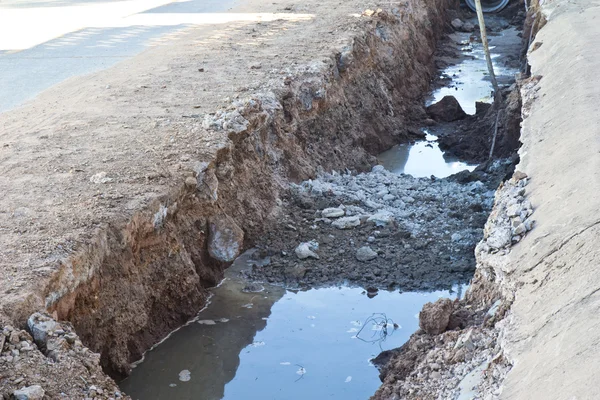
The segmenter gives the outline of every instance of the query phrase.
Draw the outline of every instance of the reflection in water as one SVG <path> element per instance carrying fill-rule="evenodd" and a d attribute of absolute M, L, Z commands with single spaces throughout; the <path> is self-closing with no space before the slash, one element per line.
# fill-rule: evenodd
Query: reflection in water
<path fill-rule="evenodd" d="M 423 141 L 419 141 L 413 144 L 402 144 L 394 146 L 389 150 L 379 155 L 378 158 L 382 165 L 391 172 L 408 174 L 417 177 L 428 177 L 432 175 L 441 178 L 466 170 L 472 171 L 476 165 L 470 165 L 449 157 L 445 157 L 443 152 L 439 148 L 436 136 L 432 135 L 425 131 L 427 138 Z"/>
<path fill-rule="evenodd" d="M 433 92 L 427 104 L 428 105 L 438 102 L 447 95 L 454 96 L 458 101 L 465 112 L 472 115 L 476 113 L 476 102 L 481 101 L 491 103 L 493 87 L 490 80 L 482 44 L 479 42 L 473 42 L 468 46 L 472 46 L 468 52 L 464 52 L 470 56 L 457 64 L 451 65 L 444 69 L 442 75 L 452 77 L 452 86 L 445 86 L 438 89 Z M 504 82 L 512 82 L 519 69 L 505 67 L 496 62 L 500 54 L 494 54 L 495 46 L 490 46 L 491 55 L 497 80 L 502 84 Z M 513 28 L 504 31 L 502 35 L 505 41 L 512 41 L 519 43 L 518 31 Z M 468 37 L 470 34 L 462 34 Z"/>
<path fill-rule="evenodd" d="M 146 354 L 145 360 L 136 367 L 130 377 L 121 384 L 122 389 L 134 399 L 263 399 L 365 399 L 372 395 L 380 384 L 377 370 L 368 362 L 382 350 L 401 346 L 418 327 L 417 315 L 423 304 L 443 296 L 456 297 L 456 292 L 411 293 L 381 292 L 371 300 L 361 288 L 323 288 L 297 292 L 267 285 L 264 292 L 256 293 L 241 293 L 244 283 L 236 278 L 248 259 L 246 255 L 228 271 L 228 279 L 214 291 L 213 302 L 198 316 L 199 320 L 174 333 L 170 338 Z M 383 343 L 369 343 L 354 338 L 364 321 L 374 313 L 384 313 L 400 326 Z M 363 338 L 379 337 L 378 327 L 369 325 L 360 333 Z M 190 381 L 180 381 L 180 372 L 190 370 Z"/>

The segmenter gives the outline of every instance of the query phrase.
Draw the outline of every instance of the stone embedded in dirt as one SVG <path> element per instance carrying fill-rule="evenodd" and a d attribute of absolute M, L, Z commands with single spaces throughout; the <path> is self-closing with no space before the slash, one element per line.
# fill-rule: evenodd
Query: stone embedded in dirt
<path fill-rule="evenodd" d="M 451 21 L 451 23 L 452 27 L 456 30 L 461 30 L 464 24 L 463 21 L 458 18 L 457 18 Z"/>
<path fill-rule="evenodd" d="M 363 246 L 357 250 L 356 255 L 357 260 L 358 260 L 362 262 L 366 262 L 374 259 L 377 258 L 377 253 L 367 246 Z"/>
<path fill-rule="evenodd" d="M 370 9 L 368 9 L 363 12 L 363 15 L 367 16 L 371 16 L 375 14 L 375 11 Z"/>
<path fill-rule="evenodd" d="M 13 391 L 13 395 L 15 400 L 40 400 L 44 398 L 45 392 L 41 386 L 37 385 L 34 385 Z"/>
<path fill-rule="evenodd" d="M 464 32 L 473 32 L 476 28 L 477 27 L 473 24 L 469 22 L 467 22 L 463 24 L 460 30 Z"/>
<path fill-rule="evenodd" d="M 511 233 L 511 229 L 506 227 L 498 227 L 491 232 L 486 241 L 488 246 L 493 249 L 501 249 L 511 244 L 512 235 Z"/>
<path fill-rule="evenodd" d="M 319 256 L 315 252 L 318 248 L 318 243 L 313 241 L 309 242 L 304 242 L 297 246 L 295 250 L 296 256 L 301 260 L 309 258 L 319 259 Z"/>
<path fill-rule="evenodd" d="M 523 179 L 527 178 L 527 174 L 524 173 L 520 171 L 515 171 L 513 175 L 513 179 L 514 177 L 515 181 L 519 181 Z"/>
<path fill-rule="evenodd" d="M 299 279 L 303 278 L 306 274 L 307 270 L 308 269 L 300 265 L 293 265 L 295 266 L 285 268 L 284 270 L 284 274 L 286 278 L 295 279 Z"/>
<path fill-rule="evenodd" d="M 360 225 L 360 217 L 358 216 L 351 216 L 347 217 L 339 218 L 332 223 L 333 226 L 339 229 L 350 229 L 352 228 Z"/>
<path fill-rule="evenodd" d="M 211 217 L 209 224 L 208 250 L 211 257 L 219 261 L 226 262 L 232 262 L 240 253 L 243 245 L 244 233 L 242 229 L 229 217 L 225 215 Z"/>
<path fill-rule="evenodd" d="M 466 117 L 467 115 L 463 110 L 458 101 L 454 96 L 444 96 L 440 101 L 427 107 L 427 112 L 434 120 L 439 121 L 446 122 L 450 122 L 462 119 Z"/>
<path fill-rule="evenodd" d="M 433 303 L 428 303 L 424 305 L 422 310 L 419 314 L 419 327 L 428 334 L 434 334 L 436 335 L 445 332 L 448 326 L 453 309 L 453 303 L 451 299 L 443 298 Z"/>
<path fill-rule="evenodd" d="M 218 199 L 218 192 L 219 182 L 215 172 L 214 166 L 206 162 L 196 164 L 195 171 L 197 175 L 196 180 L 197 178 L 198 197 L 215 203 Z"/>
<path fill-rule="evenodd" d="M 113 179 L 109 177 L 108 177 L 106 172 L 102 171 L 90 177 L 90 182 L 94 183 L 95 184 L 103 184 L 108 183 L 113 181 Z"/>
<path fill-rule="evenodd" d="M 382 210 L 370 216 L 367 220 L 369 222 L 373 222 L 377 226 L 384 226 L 390 223 L 394 220 L 393 214 L 390 211 Z"/>
<path fill-rule="evenodd" d="M 327 208 L 322 211 L 322 217 L 327 218 L 336 218 L 341 217 L 345 215 L 345 211 L 343 209 L 339 208 Z"/>
<path fill-rule="evenodd" d="M 57 328 L 57 323 L 51 318 L 38 312 L 36 312 L 29 317 L 27 323 L 29 329 L 33 336 L 35 343 L 42 348 L 45 348 L 47 343 L 49 333 Z"/>

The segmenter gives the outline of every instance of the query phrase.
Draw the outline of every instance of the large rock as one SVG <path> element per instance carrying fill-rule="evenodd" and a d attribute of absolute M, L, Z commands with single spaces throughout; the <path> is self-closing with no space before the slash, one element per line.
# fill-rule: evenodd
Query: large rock
<path fill-rule="evenodd" d="M 38 312 L 37 312 L 28 317 L 27 324 L 35 342 L 40 348 L 45 349 L 47 344 L 48 338 L 49 333 L 57 328 L 57 323 L 51 318 Z"/>
<path fill-rule="evenodd" d="M 225 215 L 212 217 L 209 222 L 209 227 L 208 250 L 211 257 L 219 261 L 226 262 L 232 262 L 240 253 L 243 247 L 244 233 L 242 229 L 229 217 Z"/>
<path fill-rule="evenodd" d="M 427 107 L 427 113 L 435 120 L 441 122 L 450 122 L 461 119 L 465 118 L 467 114 L 463 110 L 460 105 L 457 99 L 453 96 L 446 96 L 438 102 Z"/>
<path fill-rule="evenodd" d="M 432 303 L 428 303 L 423 306 L 423 308 L 419 314 L 419 327 L 428 334 L 440 334 L 446 331 L 450 321 L 450 317 L 453 311 L 453 303 L 450 299 L 444 298 Z"/>
<path fill-rule="evenodd" d="M 15 400 L 40 400 L 44 398 L 45 392 L 41 386 L 37 385 L 27 387 L 14 391 L 13 394 Z"/>

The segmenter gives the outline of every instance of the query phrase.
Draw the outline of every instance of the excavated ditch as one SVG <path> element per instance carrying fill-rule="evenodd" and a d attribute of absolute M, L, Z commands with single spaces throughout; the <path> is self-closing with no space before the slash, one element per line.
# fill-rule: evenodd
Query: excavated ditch
<path fill-rule="evenodd" d="M 132 366 L 154 344 L 195 317 L 208 302 L 210 289 L 223 280 L 225 269 L 243 248 L 256 246 L 259 260 L 229 279 L 215 291 L 214 305 L 220 301 L 219 290 L 235 289 L 251 299 L 231 315 L 213 314 L 209 306 L 189 327 L 201 328 L 200 337 L 236 332 L 234 320 L 240 311 L 251 310 L 252 317 L 239 317 L 247 323 L 232 340 L 211 343 L 216 349 L 207 350 L 208 342 L 199 339 L 198 346 L 222 362 L 219 349 L 234 344 L 219 367 L 200 366 L 199 375 L 208 374 L 211 382 L 231 382 L 238 362 L 245 381 L 264 379 L 244 372 L 249 368 L 243 362 L 249 348 L 263 348 L 262 340 L 254 338 L 258 331 L 273 339 L 285 334 L 268 327 L 278 321 L 265 320 L 281 302 L 299 303 L 321 296 L 322 303 L 345 304 L 338 296 L 343 293 L 349 303 L 369 304 L 359 311 L 348 309 L 336 330 L 356 320 L 375 331 L 403 331 L 390 340 L 388 349 L 401 345 L 416 328 L 416 314 L 423 304 L 441 295 L 450 296 L 473 275 L 473 250 L 492 206 L 494 188 L 509 173 L 513 160 L 500 161 L 444 179 L 397 174 L 376 166 L 376 155 L 399 143 L 418 140 L 426 136 L 421 127 L 439 128 L 440 148 L 449 125 L 432 122 L 425 108 L 425 98 L 436 75 L 434 64 L 436 44 L 457 13 L 440 0 L 412 1 L 403 10 L 378 10 L 360 34 L 327 61 L 297 70 L 280 89 L 257 93 L 205 118 L 206 130 L 227 133 L 212 162 L 198 163 L 196 170 L 148 208 L 95 234 L 92 242 L 67 260 L 46 289 L 47 309 L 56 319 L 70 322 L 55 335 L 62 345 L 70 340 L 61 336 L 73 326 L 84 362 L 91 350 L 100 354 L 100 364 L 110 375 L 120 378 L 129 375 Z M 182 390 L 179 397 L 198 396 L 197 389 L 184 386 L 197 376 L 186 363 L 176 362 L 179 373 L 164 379 L 150 373 L 136 386 L 134 377 L 122 384 L 133 392 L 153 397 L 157 391 L 142 387 L 145 381 L 168 385 L 161 390 Z M 359 368 L 339 381 L 355 394 L 349 383 L 359 381 L 365 368 L 372 370 L 370 383 L 364 383 L 371 394 L 377 386 L 375 368 L 367 361 L 384 348 L 369 343 L 368 351 L 362 353 Z M 369 321 L 368 315 L 393 309 L 410 302 L 404 325 Z M 292 356 L 279 361 L 283 372 L 288 365 L 298 383 L 310 382 L 310 369 Z M 301 321 L 279 321 L 301 331 L 319 327 L 313 311 Z M 186 327 L 172 336 L 186 341 L 199 337 Z M 174 343 L 168 340 L 147 355 L 148 366 L 159 353 Z M 90 397 L 99 393 L 98 387 L 72 382 Z M 508 135 L 508 112 L 500 125 L 500 143 Z M 464 122 L 474 126 L 491 116 L 478 113 Z M 58 345 L 52 357 L 68 359 L 75 357 Z M 456 41 L 441 49 L 460 55 L 460 43 Z M 318 350 L 319 334 L 310 337 L 306 347 Z M 333 321 L 338 308 L 322 312 L 323 319 Z M 346 361 L 326 359 L 332 369 Z M 333 378 L 326 374 L 313 381 L 322 384 Z M 230 393 L 242 393 L 247 387 L 242 385 Z M 340 393 L 341 384 L 332 388 L 332 393 Z M 461 146 L 445 145 L 448 152 Z M 342 287 L 333 296 L 331 286 Z M 307 313 L 315 304 L 296 312 Z M 220 387 L 215 388 L 216 398 L 222 395 Z M 347 357 L 348 347 L 338 351 Z M 210 373 L 226 374 L 215 379 Z M 480 140 L 482 149 L 490 141 Z M 260 364 L 266 361 L 258 357 L 254 362 Z"/>
<path fill-rule="evenodd" d="M 255 244 L 256 248 L 241 257 L 227 270 L 225 280 L 214 290 L 211 302 L 193 321 L 148 353 L 120 386 L 134 398 L 242 398 L 249 393 L 262 398 L 369 398 L 379 386 L 379 372 L 372 363 L 385 364 L 378 354 L 384 349 L 383 358 L 389 360 L 393 349 L 404 345 L 419 327 L 419 313 L 425 304 L 443 298 L 458 299 L 475 271 L 475 246 L 483 237 L 483 228 L 492 209 L 498 184 L 512 174 L 514 159 L 509 157 L 478 167 L 444 155 L 436 139 L 423 128 L 425 139 L 403 145 L 406 150 L 402 157 L 382 153 L 383 165 L 376 165 L 370 172 L 346 171 L 320 172 L 315 178 L 291 185 L 279 203 L 279 210 Z M 465 59 L 464 34 L 458 33 L 451 44 L 442 48 L 448 66 L 444 72 L 455 70 Z M 453 314 L 450 329 L 463 330 L 469 323 L 481 320 L 482 315 L 464 310 Z M 507 46 L 513 56 L 519 53 L 520 43 L 512 27 L 502 23 L 497 36 L 509 37 Z M 508 93 L 514 91 L 510 77 L 518 70 L 504 63 L 506 69 L 500 73 Z M 467 57 L 470 65 L 485 64 L 480 54 Z M 453 85 L 462 85 L 470 77 L 455 73 Z M 448 123 L 428 123 L 438 130 L 449 130 Z M 476 90 L 489 94 L 491 84 L 483 82 Z M 405 165 L 414 165 L 415 171 L 428 171 L 410 176 Z M 447 90 L 448 86 L 442 86 L 433 91 L 432 98 Z M 474 115 L 465 125 L 477 123 L 484 115 Z M 458 100 L 467 106 L 472 99 L 468 96 Z M 453 63 L 447 54 L 459 50 Z M 385 369 L 382 377 L 394 375 Z M 493 340 L 477 336 L 478 341 Z"/>

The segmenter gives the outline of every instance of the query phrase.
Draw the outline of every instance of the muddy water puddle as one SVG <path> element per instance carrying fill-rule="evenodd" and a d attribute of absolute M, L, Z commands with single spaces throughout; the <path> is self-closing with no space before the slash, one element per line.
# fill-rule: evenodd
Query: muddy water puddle
<path fill-rule="evenodd" d="M 427 101 L 426 105 L 434 104 L 446 96 L 454 96 L 467 114 L 474 115 L 476 111 L 476 102 L 492 103 L 493 86 L 490 80 L 482 44 L 471 40 L 471 34 L 456 32 L 448 36 L 456 43 L 461 45 L 461 55 L 458 59 L 446 58 L 445 61 L 450 65 L 441 71 L 441 78 L 449 79 L 450 83 L 433 91 Z M 424 140 L 396 145 L 378 156 L 380 163 L 390 172 L 408 174 L 417 177 L 426 177 L 433 176 L 443 178 L 464 170 L 474 171 L 476 165 L 468 164 L 444 154 L 437 142 L 437 137 L 425 129 L 426 136 Z M 490 49 L 495 72 L 498 81 L 501 86 L 514 82 L 514 77 L 519 69 L 506 66 L 503 57 L 507 47 L 518 47 L 520 40 L 518 31 L 512 27 L 490 37 Z"/>
<path fill-rule="evenodd" d="M 434 104 L 446 96 L 454 96 L 467 114 L 475 114 L 477 101 L 491 103 L 493 89 L 486 62 L 482 44 L 478 42 L 472 42 L 468 33 L 453 33 L 450 38 L 461 45 L 463 58 L 459 60 L 449 60 L 451 64 L 441 72 L 441 77 L 450 78 L 452 84 L 435 89 L 427 102 L 427 105 Z M 502 54 L 507 46 L 517 47 L 520 42 L 519 33 L 516 29 L 510 28 L 490 37 L 490 51 L 496 77 L 500 85 L 514 82 L 514 75 L 518 72 L 517 68 L 508 67 L 503 63 Z"/>
<path fill-rule="evenodd" d="M 389 171 L 400 174 L 408 174 L 417 177 L 424 177 L 435 176 L 439 178 L 443 178 L 459 172 L 463 170 L 473 171 L 476 166 L 465 163 L 455 158 L 445 156 L 443 151 L 439 147 L 436 136 L 430 134 L 425 129 L 426 139 L 412 144 L 403 143 L 395 146 L 379 155 L 378 159 L 383 166 Z"/>
<path fill-rule="evenodd" d="M 197 319 L 174 333 L 167 339 L 146 354 L 144 360 L 137 365 L 130 377 L 121 383 L 122 389 L 134 399 L 298 399 L 317 398 L 346 399 L 365 399 L 370 397 L 380 385 L 377 370 L 369 361 L 381 351 L 401 346 L 418 327 L 417 315 L 424 304 L 442 297 L 456 297 L 461 289 L 423 293 L 406 293 L 381 291 L 371 298 L 362 288 L 334 287 L 295 291 L 265 284 L 263 291 L 250 293 L 242 291 L 246 284 L 240 277 L 239 272 L 248 265 L 249 253 L 239 259 L 227 272 L 227 277 L 220 286 L 214 289 L 211 303 L 199 314 Z"/>

